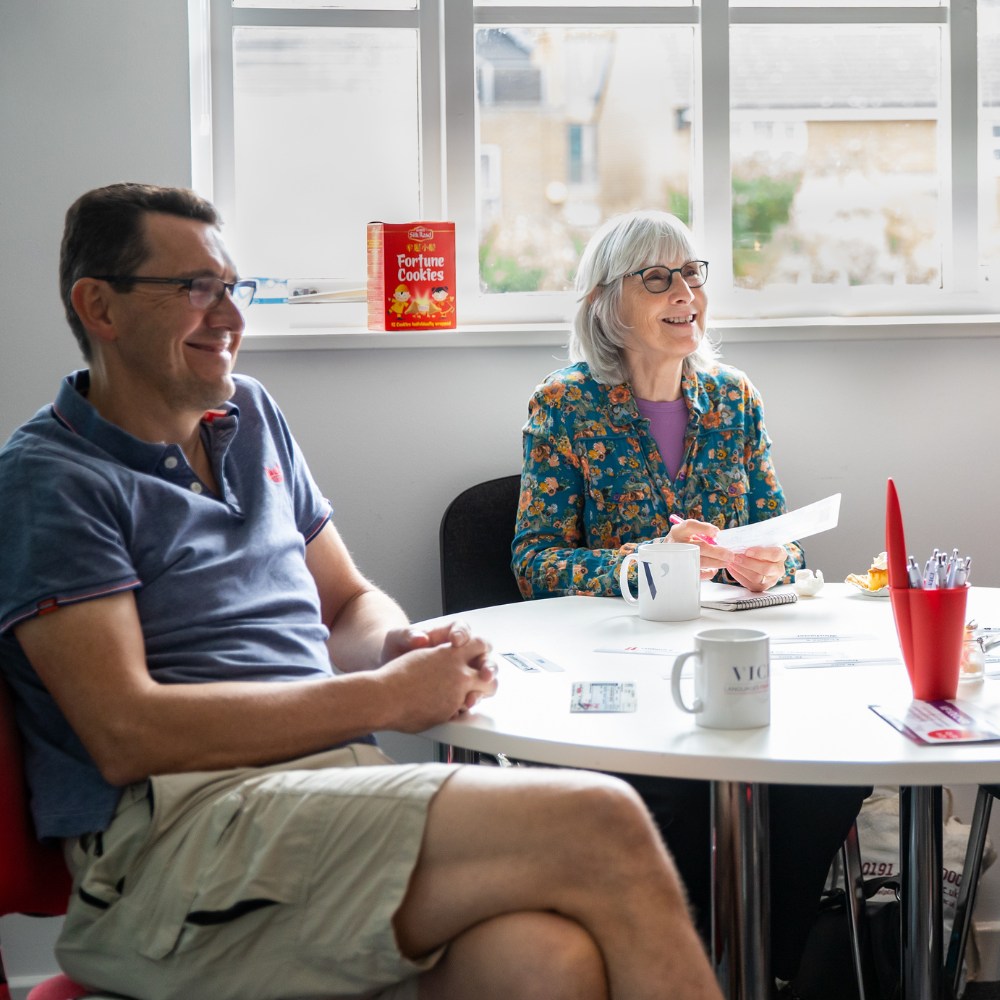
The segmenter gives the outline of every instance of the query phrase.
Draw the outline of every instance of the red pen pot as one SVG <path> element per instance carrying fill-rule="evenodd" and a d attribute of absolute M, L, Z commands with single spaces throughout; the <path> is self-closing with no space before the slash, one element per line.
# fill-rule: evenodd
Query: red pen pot
<path fill-rule="evenodd" d="M 928 701 L 954 699 L 957 693 L 965 624 L 968 586 L 944 589 L 890 588 L 890 595 L 899 642 L 915 699 Z"/>

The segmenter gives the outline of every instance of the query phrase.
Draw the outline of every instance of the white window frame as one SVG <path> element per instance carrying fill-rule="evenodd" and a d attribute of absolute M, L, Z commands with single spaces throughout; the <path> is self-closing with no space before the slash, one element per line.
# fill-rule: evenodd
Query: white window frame
<path fill-rule="evenodd" d="M 323 9 L 233 8 L 229 0 L 188 0 L 190 29 L 193 184 L 231 220 L 234 209 L 234 139 L 232 30 L 242 25 L 414 28 L 419 32 L 421 216 L 455 221 L 461 328 L 457 335 L 442 331 L 405 337 L 407 346 L 450 339 L 490 345 L 562 341 L 575 305 L 573 293 L 480 293 L 477 267 L 460 264 L 478 261 L 478 166 L 474 38 L 477 25 L 696 25 L 695 104 L 702 112 L 693 116 L 694 157 L 691 199 L 699 244 L 711 248 L 713 325 L 756 339 L 819 337 L 848 323 L 859 336 L 935 336 L 943 320 L 967 335 L 996 336 L 998 302 L 978 264 L 978 205 L 991 178 L 979 176 L 979 114 L 976 0 L 953 0 L 948 6 L 729 6 L 726 0 L 706 0 L 688 6 L 542 5 L 475 6 L 472 0 L 420 0 L 419 9 L 386 11 Z M 747 24 L 888 24 L 940 24 L 947 27 L 942 66 L 941 175 L 944 290 L 907 288 L 897 299 L 884 287 L 851 289 L 850 294 L 813 287 L 811 315 L 785 315 L 764 295 L 732 286 L 729 69 L 730 27 Z M 303 332 L 302 347 L 323 346 L 315 337 L 326 332 L 364 334 L 362 307 L 312 304 L 254 309 L 249 340 L 264 346 L 293 346 L 283 335 Z"/>

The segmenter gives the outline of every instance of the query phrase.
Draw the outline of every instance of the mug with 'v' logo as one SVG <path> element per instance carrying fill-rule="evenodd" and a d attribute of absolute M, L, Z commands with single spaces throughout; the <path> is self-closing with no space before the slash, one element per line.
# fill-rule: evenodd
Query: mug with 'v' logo
<path fill-rule="evenodd" d="M 619 572 L 619 581 L 622 595 L 626 603 L 637 606 L 640 618 L 655 621 L 683 621 L 700 617 L 700 550 L 698 545 L 657 541 L 640 544 L 635 552 L 624 557 Z M 632 565 L 636 568 L 638 598 L 632 594 L 629 577 Z"/>

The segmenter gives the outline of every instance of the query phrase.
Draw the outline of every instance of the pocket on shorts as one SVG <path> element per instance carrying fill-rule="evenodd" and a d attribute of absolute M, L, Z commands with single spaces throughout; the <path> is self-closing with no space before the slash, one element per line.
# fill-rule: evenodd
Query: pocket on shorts
<path fill-rule="evenodd" d="M 181 830 L 168 830 L 158 856 L 159 873 L 144 872 L 141 882 L 146 884 L 127 900 L 140 922 L 138 950 L 149 958 L 160 959 L 196 943 L 201 937 L 197 928 L 215 928 L 267 907 L 304 902 L 308 889 L 307 877 L 318 834 L 308 809 L 300 816 L 295 797 L 281 794 L 279 776 L 272 776 L 236 789 L 199 810 L 195 817 L 180 824 Z"/>

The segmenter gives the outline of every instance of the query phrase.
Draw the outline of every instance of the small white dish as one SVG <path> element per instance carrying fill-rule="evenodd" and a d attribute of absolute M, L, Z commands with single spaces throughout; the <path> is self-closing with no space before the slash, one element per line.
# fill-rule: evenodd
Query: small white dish
<path fill-rule="evenodd" d="M 800 597 L 808 597 L 815 596 L 822 589 L 824 582 L 822 571 L 818 570 L 814 571 L 809 569 L 800 569 L 795 571 L 793 587 Z"/>
<path fill-rule="evenodd" d="M 870 598 L 885 598 L 889 596 L 889 587 L 885 586 L 876 590 L 870 590 L 859 585 L 849 580 L 845 580 L 857 593 Z"/>

